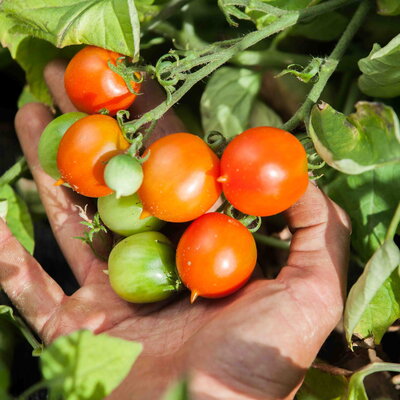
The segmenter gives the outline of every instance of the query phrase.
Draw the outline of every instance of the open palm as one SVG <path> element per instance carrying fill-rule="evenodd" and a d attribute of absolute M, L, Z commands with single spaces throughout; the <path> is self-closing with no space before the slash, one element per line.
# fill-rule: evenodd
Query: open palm
<path fill-rule="evenodd" d="M 47 343 L 59 336 L 84 328 L 142 342 L 144 350 L 128 377 L 111 395 L 109 399 L 158 399 L 168 384 L 185 372 L 190 378 L 190 391 L 193 399 L 277 399 L 292 398 L 309 366 L 323 342 L 340 318 L 342 310 L 350 230 L 348 219 L 344 212 L 311 184 L 302 199 L 286 212 L 288 224 L 294 234 L 287 265 L 275 280 L 255 279 L 235 295 L 219 300 L 200 299 L 192 306 L 187 295 L 182 295 L 173 301 L 147 305 L 132 305 L 118 298 L 111 289 L 105 270 L 107 265 L 95 257 L 87 245 L 71 238 L 81 234 L 82 227 L 75 205 L 84 206 L 86 200 L 67 189 L 53 186 L 54 181 L 41 170 L 37 156 L 37 145 L 41 133 L 52 117 L 48 109 L 41 104 L 31 103 L 20 110 L 16 119 L 16 127 L 22 147 L 36 182 L 56 238 L 81 287 L 71 296 L 66 296 L 59 286 L 19 244 L 9 231 L 4 223 L 0 221 L 0 283 L 10 298 L 31 325 Z M 63 112 L 73 111 L 63 89 L 63 63 L 54 62 L 46 69 L 46 77 L 56 101 Z M 150 83 L 135 104 L 136 113 L 142 113 L 160 101 L 159 90 Z M 158 124 L 154 137 L 183 130 L 182 125 L 172 113 L 168 113 Z"/>

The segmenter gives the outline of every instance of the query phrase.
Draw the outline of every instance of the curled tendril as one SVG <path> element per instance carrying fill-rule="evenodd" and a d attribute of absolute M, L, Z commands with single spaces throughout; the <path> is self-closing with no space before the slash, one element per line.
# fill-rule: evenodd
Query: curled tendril
<path fill-rule="evenodd" d="M 253 216 L 245 214 L 236 209 L 231 205 L 229 205 L 229 206 L 225 208 L 225 214 L 235 219 L 243 224 L 249 231 L 253 233 L 255 232 L 261 227 L 262 221 L 261 217 L 257 216 Z"/>
<path fill-rule="evenodd" d="M 204 140 L 213 151 L 219 156 L 221 156 L 224 150 L 228 143 L 228 141 L 224 135 L 221 132 L 217 131 L 210 131 L 205 135 Z"/>
<path fill-rule="evenodd" d="M 155 71 L 157 79 L 161 85 L 165 87 L 168 86 L 173 86 L 177 84 L 180 80 L 179 75 L 176 75 L 173 69 L 174 65 L 179 65 L 180 59 L 179 54 L 175 53 L 169 53 L 160 57 L 156 64 Z"/>
<path fill-rule="evenodd" d="M 301 136 L 299 139 L 305 149 L 307 154 L 308 168 L 308 169 L 312 171 L 317 170 L 323 168 L 326 164 L 326 162 L 322 159 L 318 153 L 317 153 L 312 140 L 309 136 L 305 135 Z M 310 179 L 314 180 L 318 179 L 324 175 L 322 173 L 321 175 L 312 177 Z"/>

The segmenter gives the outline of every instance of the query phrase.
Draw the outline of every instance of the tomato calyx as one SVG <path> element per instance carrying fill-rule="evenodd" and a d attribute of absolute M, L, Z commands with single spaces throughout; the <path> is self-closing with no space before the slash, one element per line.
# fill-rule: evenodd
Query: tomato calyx
<path fill-rule="evenodd" d="M 224 214 L 225 214 L 234 219 L 242 223 L 249 231 L 253 233 L 257 231 L 261 227 L 262 221 L 261 217 L 257 216 L 247 215 L 236 209 L 230 204 L 228 202 L 228 206 L 224 208 Z"/>
<path fill-rule="evenodd" d="M 110 69 L 115 73 L 119 75 L 124 81 L 130 93 L 137 95 L 141 95 L 141 93 L 135 91 L 133 87 L 131 82 L 138 84 L 142 83 L 144 79 L 143 75 L 139 72 L 137 66 L 127 61 L 127 57 L 123 56 L 117 58 L 115 65 L 109 60 L 107 64 Z"/>
<path fill-rule="evenodd" d="M 228 143 L 227 139 L 221 132 L 217 131 L 210 131 L 205 135 L 204 140 L 217 156 L 220 158 Z"/>

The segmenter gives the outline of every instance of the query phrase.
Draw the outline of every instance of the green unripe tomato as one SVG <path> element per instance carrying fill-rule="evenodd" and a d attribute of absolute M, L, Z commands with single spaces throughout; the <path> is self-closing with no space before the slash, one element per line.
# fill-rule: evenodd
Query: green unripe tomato
<path fill-rule="evenodd" d="M 117 198 L 134 194 L 140 187 L 143 181 L 143 174 L 142 167 L 138 160 L 127 154 L 121 154 L 115 156 L 108 161 L 104 171 L 104 178 L 108 187 L 115 191 Z"/>
<path fill-rule="evenodd" d="M 57 166 L 57 154 L 60 142 L 65 133 L 69 128 L 72 125 L 77 121 L 88 115 L 80 112 L 69 112 L 58 117 L 48 124 L 41 135 L 38 147 L 38 155 L 41 166 L 44 171 L 54 179 L 56 180 L 60 179 L 60 173 Z"/>
<path fill-rule="evenodd" d="M 110 195 L 98 198 L 97 204 L 100 217 L 105 225 L 112 231 L 121 235 L 126 236 L 146 231 L 155 231 L 161 228 L 166 223 L 153 216 L 150 216 L 140 220 L 140 218 L 143 208 L 142 204 L 137 194 L 117 199 L 115 193 Z"/>
<path fill-rule="evenodd" d="M 181 283 L 176 270 L 175 261 L 175 250 L 169 239 L 159 232 L 143 232 L 125 238 L 114 247 L 110 254 L 108 262 L 108 272 L 111 286 L 116 293 L 122 298 L 130 302 L 139 303 L 145 303 L 154 302 L 166 299 L 181 288 Z"/>

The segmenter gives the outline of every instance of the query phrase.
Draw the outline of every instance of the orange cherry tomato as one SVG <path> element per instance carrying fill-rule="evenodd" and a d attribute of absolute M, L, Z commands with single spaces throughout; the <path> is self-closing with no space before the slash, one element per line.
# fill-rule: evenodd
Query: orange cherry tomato
<path fill-rule="evenodd" d="M 192 292 L 191 299 L 192 303 L 198 296 L 214 298 L 229 295 L 244 285 L 251 275 L 256 264 L 257 256 L 256 244 L 252 235 L 244 225 L 231 217 L 218 213 L 208 213 L 195 220 L 185 231 L 178 244 L 176 256 L 177 269 L 182 281 Z"/>
<path fill-rule="evenodd" d="M 221 176 L 218 180 L 223 184 L 223 192 L 227 199 L 235 208 L 244 213 L 257 216 L 269 216 L 285 210 L 295 203 L 304 193 L 308 184 L 307 155 L 302 145 L 296 137 L 288 132 L 274 127 L 258 127 L 247 130 L 233 139 L 226 148 L 221 159 Z"/>
<path fill-rule="evenodd" d="M 108 67 L 108 61 L 115 65 L 117 61 L 122 55 L 112 51 L 93 46 L 87 46 L 78 52 L 70 61 L 65 72 L 64 78 L 65 88 L 70 99 L 77 109 L 90 114 L 96 113 L 103 109 L 107 109 L 110 115 L 114 115 L 119 110 L 126 109 L 134 102 L 136 95 L 130 92 L 123 78 Z M 131 86 L 135 92 L 139 92 L 141 84 L 131 81 Z"/>
<path fill-rule="evenodd" d="M 103 115 L 90 115 L 79 120 L 70 127 L 62 138 L 58 149 L 57 158 L 57 165 L 61 175 L 61 179 L 69 184 L 77 192 L 85 196 L 92 197 L 100 197 L 105 196 L 113 192 L 110 188 L 106 186 L 103 175 L 106 162 L 113 156 L 121 153 L 129 147 L 129 143 L 124 137 L 117 122 L 111 117 Z"/>
<path fill-rule="evenodd" d="M 219 160 L 205 142 L 196 135 L 185 133 L 176 133 L 162 138 L 153 143 L 144 153 L 144 157 L 149 156 L 147 160 L 142 164 L 144 177 L 143 183 L 138 192 L 144 208 L 143 216 L 148 213 L 162 220 L 172 222 L 183 222 L 193 220 L 206 212 L 217 200 L 221 192 L 221 186 L 216 180 L 219 175 Z"/>

